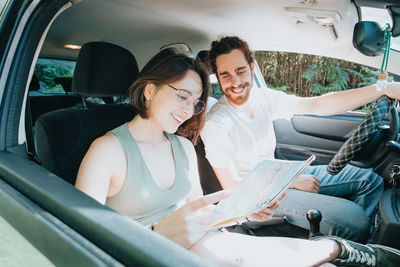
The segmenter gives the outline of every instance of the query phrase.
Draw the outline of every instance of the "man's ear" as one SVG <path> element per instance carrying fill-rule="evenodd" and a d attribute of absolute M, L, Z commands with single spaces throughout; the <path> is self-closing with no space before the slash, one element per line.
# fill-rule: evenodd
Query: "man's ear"
<path fill-rule="evenodd" d="M 253 62 L 251 62 L 250 66 L 252 74 L 253 72 L 254 74 L 254 69 L 255 65 L 254 60 Z"/>
<path fill-rule="evenodd" d="M 147 83 L 144 90 L 144 95 L 147 101 L 151 100 L 152 97 L 154 93 L 155 89 L 155 85 L 151 83 Z"/>

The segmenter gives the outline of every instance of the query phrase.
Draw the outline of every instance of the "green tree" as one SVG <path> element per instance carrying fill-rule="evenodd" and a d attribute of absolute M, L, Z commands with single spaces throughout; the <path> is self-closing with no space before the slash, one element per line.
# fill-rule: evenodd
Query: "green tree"
<path fill-rule="evenodd" d="M 44 93 L 63 93 L 64 91 L 61 86 L 60 86 L 54 82 L 54 78 L 59 77 L 72 77 L 74 72 L 75 62 L 62 60 L 48 59 L 39 59 L 35 67 L 35 74 L 39 81 L 41 86 L 40 91 Z"/>

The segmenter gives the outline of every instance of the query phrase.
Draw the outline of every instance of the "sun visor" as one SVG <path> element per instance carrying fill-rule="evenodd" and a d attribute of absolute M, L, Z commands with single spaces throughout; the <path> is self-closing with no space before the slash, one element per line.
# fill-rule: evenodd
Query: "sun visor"
<path fill-rule="evenodd" d="M 353 37 L 353 46 L 359 51 L 363 54 L 369 56 L 377 56 L 383 54 L 385 50 L 384 35 L 384 31 L 378 23 L 371 21 L 361 21 L 356 23 L 354 28 Z"/>

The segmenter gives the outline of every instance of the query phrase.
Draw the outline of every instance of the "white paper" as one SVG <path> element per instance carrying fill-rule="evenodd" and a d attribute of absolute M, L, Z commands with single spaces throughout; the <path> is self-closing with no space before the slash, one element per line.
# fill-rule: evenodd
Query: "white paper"
<path fill-rule="evenodd" d="M 222 217 L 221 222 L 216 224 L 216 228 L 232 224 L 232 222 L 251 214 L 259 211 L 273 204 L 294 181 L 297 177 L 315 158 L 314 154 L 308 160 L 302 161 L 268 160 L 264 160 L 258 163 L 254 169 L 233 189 L 229 197 L 219 202 L 214 211 L 216 213 Z"/>

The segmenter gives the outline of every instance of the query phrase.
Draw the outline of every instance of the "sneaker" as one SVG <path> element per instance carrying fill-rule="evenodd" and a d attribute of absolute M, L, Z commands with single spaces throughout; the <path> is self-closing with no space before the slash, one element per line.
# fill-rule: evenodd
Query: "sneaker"
<path fill-rule="evenodd" d="M 400 266 L 400 250 L 381 245 L 375 244 L 369 244 L 365 245 L 361 244 L 334 236 L 321 236 L 311 239 L 314 240 L 329 239 L 337 242 L 339 246 L 339 255 L 332 263 L 338 266 L 366 266 L 389 267 L 396 267 Z"/>

